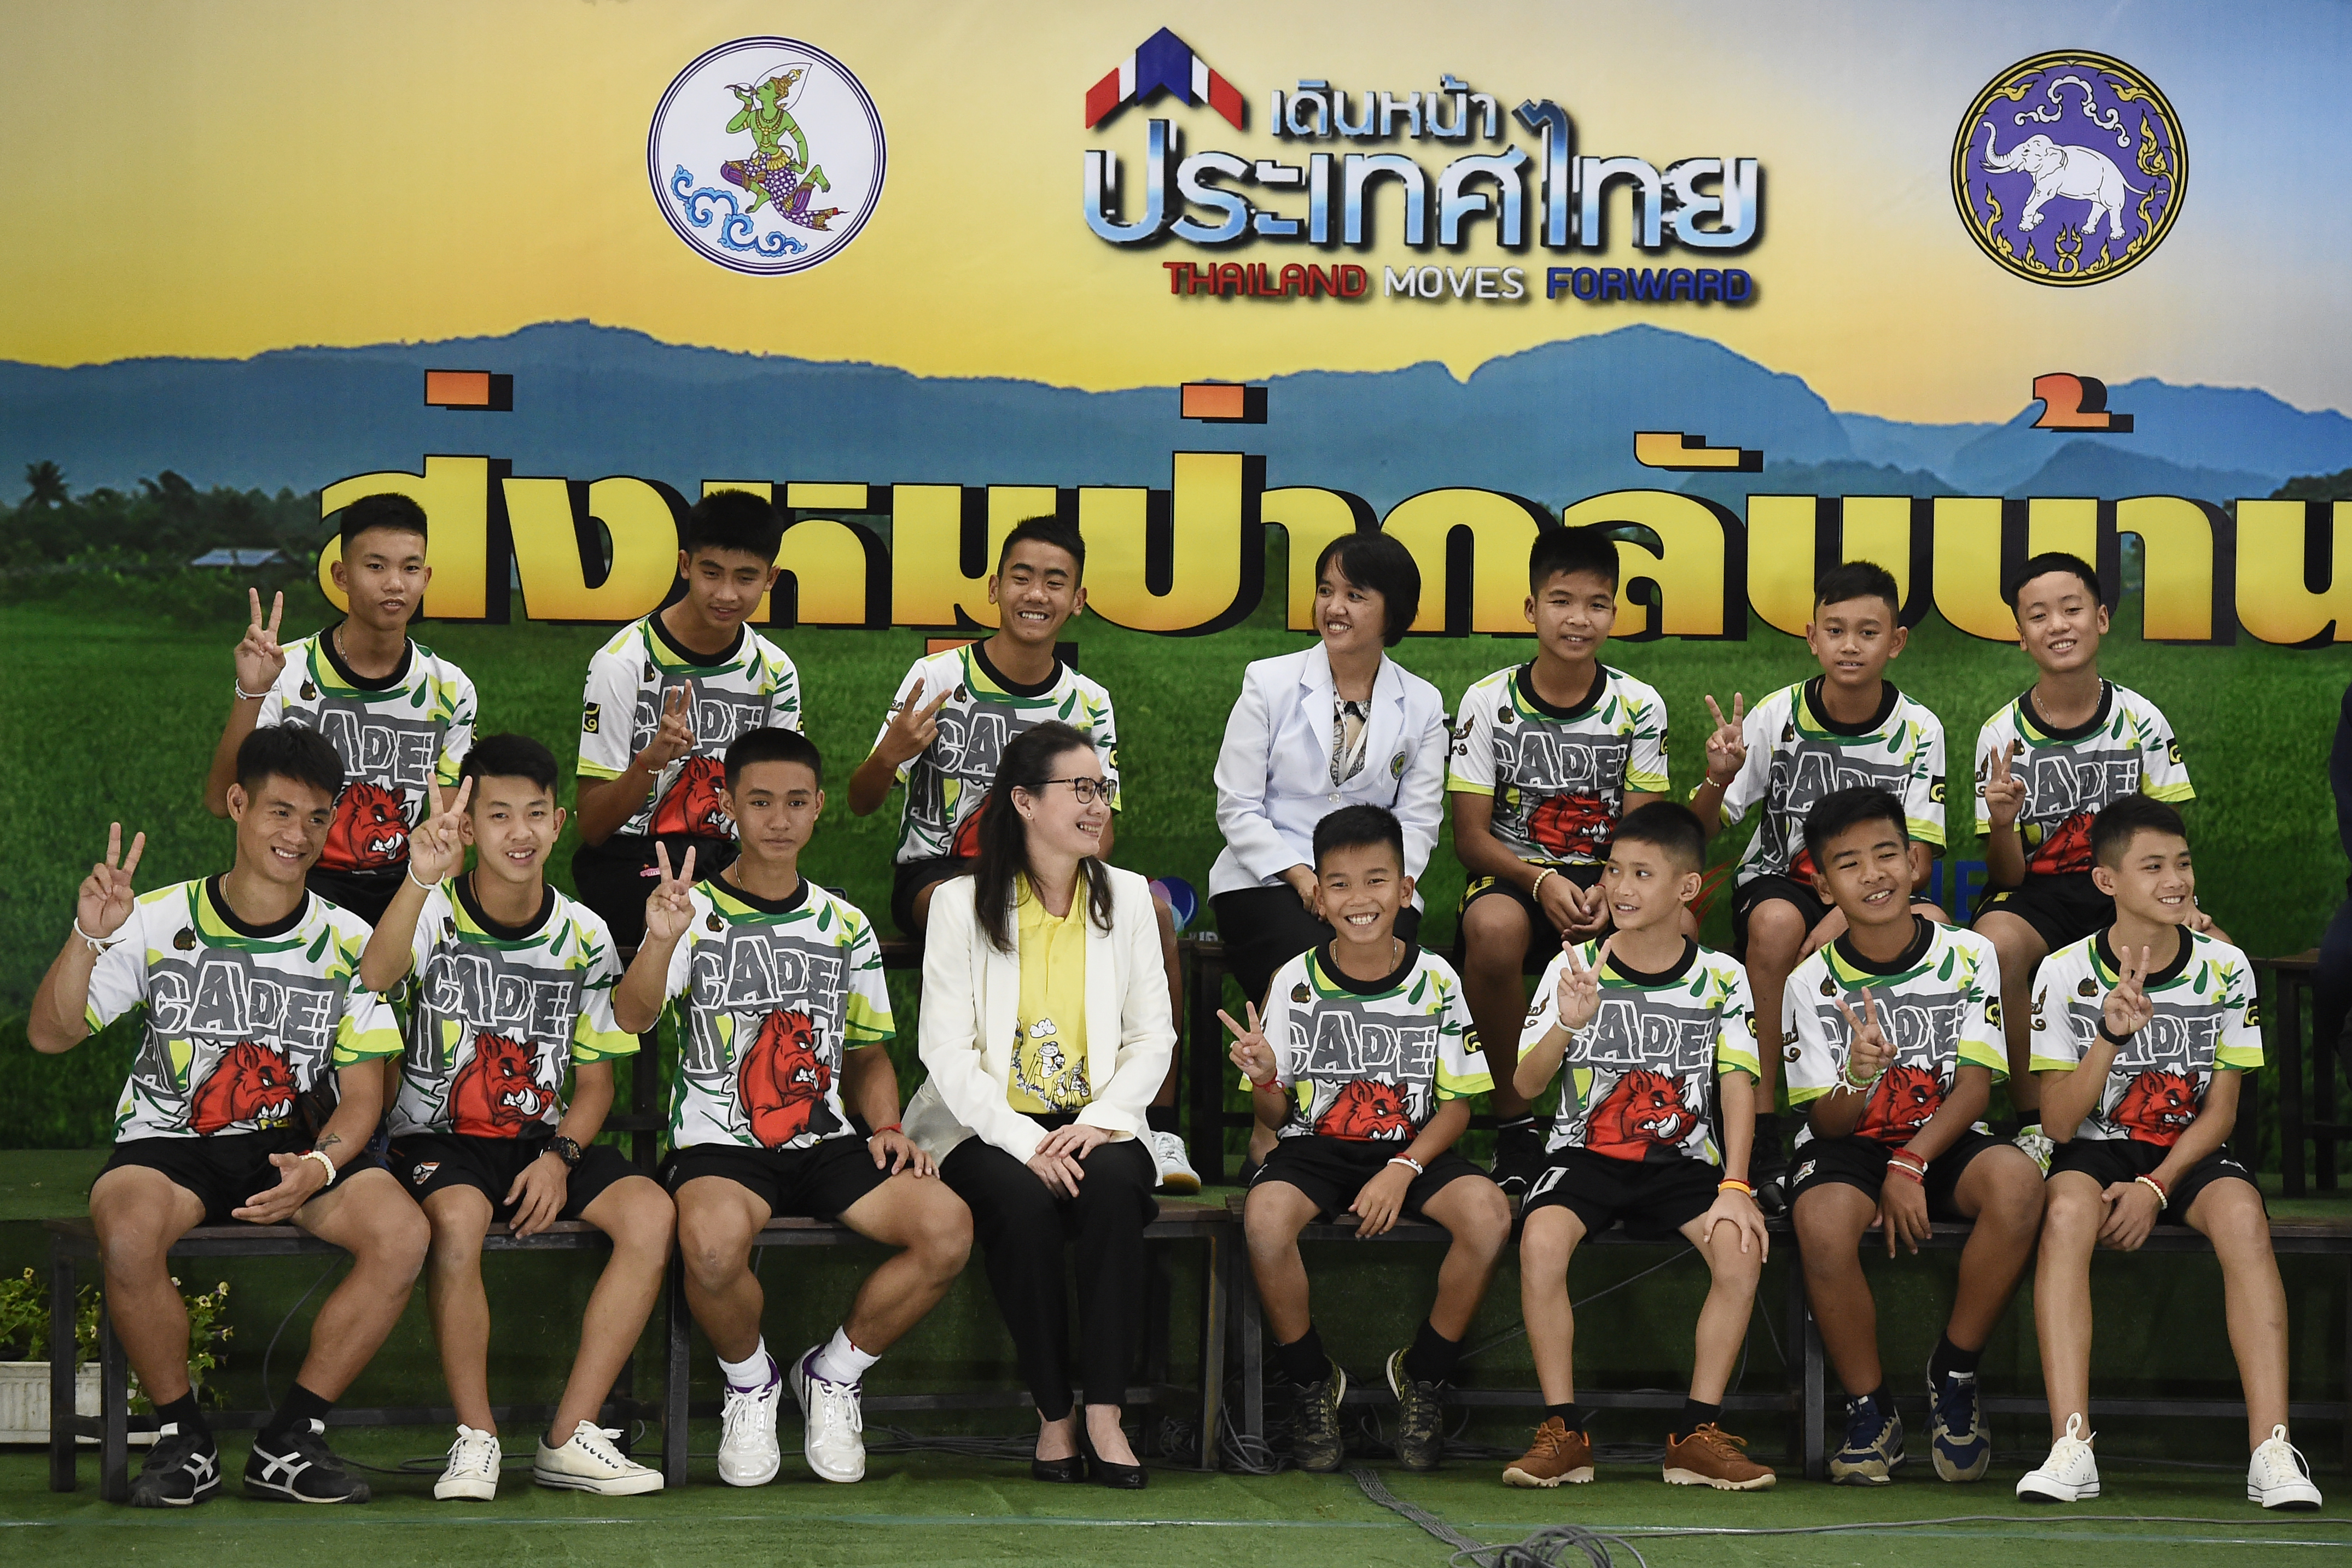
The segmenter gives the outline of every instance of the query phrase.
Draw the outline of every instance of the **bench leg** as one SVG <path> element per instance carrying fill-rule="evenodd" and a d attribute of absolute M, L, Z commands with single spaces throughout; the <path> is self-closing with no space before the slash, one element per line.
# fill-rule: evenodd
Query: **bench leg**
<path fill-rule="evenodd" d="M 2344 1385 L 2343 1458 L 2345 1473 L 2352 1478 L 2352 1256 L 2347 1256 L 2346 1264 L 2347 1309 L 2344 1346 Z"/>
<path fill-rule="evenodd" d="M 76 1272 L 73 1260 L 66 1254 L 61 1239 L 52 1239 L 49 1306 L 51 1413 L 49 1437 L 49 1487 L 52 1491 L 73 1491 L 76 1488 L 76 1437 L 69 1418 L 75 1411 L 76 1361 L 75 1320 Z"/>
<path fill-rule="evenodd" d="M 128 1371 L 124 1353 L 113 1331 L 101 1284 L 99 1337 L 102 1433 L 100 1442 L 100 1496 L 105 1501 L 128 1502 L 130 1486 L 128 1472 Z"/>
<path fill-rule="evenodd" d="M 1804 1472 L 1808 1479 L 1820 1480 L 1826 1479 L 1825 1425 L 1823 1407 L 1825 1400 L 1825 1357 L 1817 1325 L 1808 1310 L 1804 1318 L 1802 1339 L 1803 1379 Z"/>
<path fill-rule="evenodd" d="M 1784 1383 L 1791 1406 L 1786 1427 L 1786 1468 L 1790 1472 L 1802 1474 L 1807 1454 L 1805 1334 L 1809 1320 L 1801 1263 L 1793 1254 L 1786 1259 L 1787 1282 L 1783 1305 L 1785 1326 L 1781 1343 L 1785 1346 Z"/>
<path fill-rule="evenodd" d="M 1241 1345 L 1241 1405 L 1238 1426 L 1245 1437 L 1262 1439 L 1265 1434 L 1264 1343 L 1260 1304 L 1250 1269 L 1237 1260 L 1232 1268 L 1239 1306 L 1238 1318 Z"/>
<path fill-rule="evenodd" d="M 682 1487 L 687 1480 L 688 1463 L 688 1418 L 689 1362 L 692 1325 L 687 1304 L 682 1255 L 674 1250 L 667 1270 L 662 1470 L 667 1487 Z"/>
<path fill-rule="evenodd" d="M 1219 1430 L 1225 1356 L 1226 1320 L 1230 1292 L 1233 1249 L 1225 1239 L 1213 1233 L 1207 1237 L 1203 1282 L 1202 1325 L 1200 1356 L 1201 1385 L 1199 1469 L 1213 1470 L 1219 1467 Z"/>

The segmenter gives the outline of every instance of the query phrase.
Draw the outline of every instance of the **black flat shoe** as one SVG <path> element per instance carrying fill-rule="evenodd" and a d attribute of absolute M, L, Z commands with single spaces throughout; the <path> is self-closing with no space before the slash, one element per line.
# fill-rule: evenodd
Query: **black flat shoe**
<path fill-rule="evenodd" d="M 1087 1461 L 1090 1479 L 1097 1484 L 1115 1490 L 1144 1490 L 1148 1484 L 1148 1472 L 1144 1466 L 1118 1464 L 1102 1459 L 1095 1451 L 1089 1436 L 1081 1425 L 1078 1439 Z"/>
<path fill-rule="evenodd" d="M 1031 1468 L 1032 1479 L 1041 1482 L 1058 1483 L 1083 1483 L 1087 1479 L 1086 1460 L 1082 1454 L 1055 1459 L 1032 1458 Z"/>

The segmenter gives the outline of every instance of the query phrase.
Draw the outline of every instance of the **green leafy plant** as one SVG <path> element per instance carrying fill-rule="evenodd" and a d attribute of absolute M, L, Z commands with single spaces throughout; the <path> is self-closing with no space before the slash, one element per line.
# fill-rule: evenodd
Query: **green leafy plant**
<path fill-rule="evenodd" d="M 48 1284 L 28 1266 L 18 1278 L 0 1280 L 0 1359 L 44 1361 L 49 1354 Z M 227 1281 L 220 1281 L 209 1291 L 185 1298 L 190 1330 L 190 1378 L 200 1390 L 205 1386 L 205 1375 L 223 1364 L 225 1343 L 233 1335 L 233 1327 L 219 1321 L 226 1310 L 229 1290 Z M 75 1360 L 78 1367 L 96 1357 L 98 1345 L 99 1291 L 95 1286 L 84 1286 L 78 1294 L 75 1331 Z M 139 1392 L 134 1375 L 131 1385 L 133 1409 L 150 1408 L 144 1396 Z"/>

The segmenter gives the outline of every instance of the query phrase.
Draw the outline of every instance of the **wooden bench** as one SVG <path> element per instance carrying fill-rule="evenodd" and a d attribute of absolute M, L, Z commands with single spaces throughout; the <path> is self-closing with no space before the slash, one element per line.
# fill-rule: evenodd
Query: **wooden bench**
<path fill-rule="evenodd" d="M 2329 1193 L 2337 1189 L 2336 1150 L 2338 1140 L 2352 1140 L 2352 1124 L 2336 1120 L 2337 1040 L 2312 1041 L 2309 1092 L 2306 1100 L 2302 1009 L 2305 997 L 2315 981 L 2318 956 L 2315 948 L 2297 955 L 2252 960 L 2258 980 L 2267 975 L 2272 981 L 2267 1046 L 2278 1104 L 2282 1195 L 2292 1199 L 2305 1197 L 2306 1186 L 2304 1155 L 2306 1141 L 2312 1145 L 2317 1187 Z M 2244 1133 L 2252 1117 L 2242 1107 L 2240 1147 L 2252 1148 Z M 2250 1075 L 2242 1086 L 2242 1100 L 2252 1102 L 2257 1081 Z"/>
<path fill-rule="evenodd" d="M 74 1413 L 75 1305 L 80 1268 L 100 1259 L 99 1241 L 89 1218 L 45 1220 L 50 1238 L 50 1489 L 59 1492 L 76 1490 L 76 1438 L 84 1435 L 99 1439 L 100 1498 L 124 1502 L 129 1497 L 128 1441 L 130 1422 L 127 1363 L 100 1292 L 98 1355 L 100 1371 L 100 1415 L 89 1417 Z M 293 1226 L 232 1224 L 192 1228 L 169 1249 L 172 1258 L 246 1258 L 340 1255 L 343 1250 Z M 494 1224 L 485 1239 L 485 1251 L 597 1250 L 610 1247 L 605 1234 L 583 1221 L 558 1221 L 538 1234 L 517 1238 L 506 1224 Z M 328 1418 L 334 1425 L 450 1425 L 457 1419 L 454 1408 L 438 1406 L 337 1407 Z M 659 1406 L 634 1397 L 634 1358 L 625 1367 L 598 1418 L 618 1425 L 659 1415 Z M 268 1411 L 214 1411 L 205 1417 L 215 1429 L 257 1428 L 268 1417 Z M 552 1404 L 495 1407 L 498 1420 L 544 1423 L 556 1414 Z"/>

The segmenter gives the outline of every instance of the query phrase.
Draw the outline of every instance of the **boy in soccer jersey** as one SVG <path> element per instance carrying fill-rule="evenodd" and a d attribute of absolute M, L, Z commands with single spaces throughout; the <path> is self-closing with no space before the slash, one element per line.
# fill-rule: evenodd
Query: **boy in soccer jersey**
<path fill-rule="evenodd" d="M 1596 528 L 1565 528 L 1540 532 L 1531 550 L 1526 617 L 1537 631 L 1537 655 L 1528 663 L 1496 672 L 1467 688 L 1457 708 L 1448 779 L 1454 847 L 1469 878 L 1462 899 L 1455 959 L 1496 1084 L 1492 1103 L 1498 1122 L 1494 1176 L 1508 1195 L 1520 1197 L 1543 1161 L 1541 1135 L 1513 1082 L 1514 1045 L 1526 1003 L 1523 972 L 1557 958 L 1563 936 L 1584 941 L 1605 929 L 1610 918 L 1601 880 L 1614 824 L 1668 789 L 1665 705 L 1652 687 L 1601 662 L 1599 654 L 1614 623 L 1619 565 L 1616 543 Z"/>
<path fill-rule="evenodd" d="M 735 1486 L 761 1486 L 778 1474 L 777 1410 L 785 1380 L 760 1333 L 764 1293 L 750 1265 L 751 1239 L 774 1215 L 830 1218 L 897 1251 L 868 1276 L 840 1328 L 792 1363 L 788 1380 L 804 1419 L 803 1452 L 812 1470 L 825 1480 L 854 1483 L 865 1474 L 859 1390 L 863 1373 L 939 1301 L 965 1262 L 971 1240 L 971 1214 L 899 1125 L 900 1101 L 887 1043 L 895 1032 L 877 941 L 864 914 L 802 875 L 796 865 L 823 810 L 822 763 L 814 746 L 793 729 L 765 728 L 741 734 L 725 752 L 721 805 L 741 835 L 741 857 L 698 888 L 691 862 L 664 872 L 646 907 L 646 938 L 614 994 L 619 1028 L 641 1033 L 675 998 L 681 1052 L 671 1087 L 670 1154 L 662 1176 L 676 1198 L 688 1306 L 717 1352 L 726 1385 L 719 1465 L 722 1479 Z"/>
<path fill-rule="evenodd" d="M 634 1054 L 639 1042 L 613 1025 L 611 994 L 621 970 L 602 920 L 545 883 L 545 868 L 566 816 L 556 803 L 557 760 L 543 744 L 524 736 L 483 737 L 467 755 L 453 800 L 432 789 L 433 814 L 411 835 L 409 875 L 368 942 L 360 973 L 369 989 L 386 994 L 413 977 L 401 1082 L 389 1119 L 392 1168 L 423 1206 L 435 1234 L 427 1298 L 458 1426 L 436 1499 L 494 1499 L 502 1457 L 487 1381 L 490 1319 L 479 1266 L 484 1237 L 495 1218 L 527 1237 L 559 1220 L 585 1220 L 610 1237 L 613 1252 L 586 1306 L 578 1352 L 553 1423 L 537 1447 L 533 1477 L 542 1486 L 623 1496 L 660 1490 L 661 1472 L 634 1463 L 609 1442 L 596 1417 L 640 1335 L 660 1288 L 673 1236 L 670 1197 L 613 1147 L 594 1144 L 614 1097 L 614 1060 Z"/>
<path fill-rule="evenodd" d="M 1743 1441 L 1720 1430 L 1722 1396 L 1740 1354 L 1768 1243 L 1763 1217 L 1745 1178 L 1759 1067 L 1753 1014 L 1742 969 L 1684 935 L 1684 914 L 1699 891 L 1706 848 L 1705 831 L 1685 807 L 1661 800 L 1627 814 L 1617 827 L 1601 890 L 1615 929 L 1605 940 L 1569 945 L 1543 973 L 1521 1037 L 1517 1070 L 1520 1092 L 1532 1099 L 1564 1068 L 1568 1072 L 1545 1166 L 1522 1206 L 1521 1278 L 1523 1312 L 1548 1411 L 1528 1452 L 1502 1472 L 1507 1485 L 1543 1488 L 1593 1479 L 1591 1448 L 1575 1396 L 1572 1311 L 1566 1275 L 1579 1243 L 1622 1221 L 1632 1234 L 1659 1240 L 1679 1233 L 1707 1259 L 1713 1283 L 1698 1319 L 1691 1390 L 1669 1436 L 1663 1470 L 1666 1482 L 1735 1490 L 1769 1489 L 1776 1473 L 1746 1458 Z"/>
<path fill-rule="evenodd" d="M 1811 1307 L 1830 1364 L 1847 1393 L 1845 1438 L 1828 1468 L 1832 1484 L 1885 1485 L 1905 1459 L 1904 1433 L 1880 1364 L 1875 1308 L 1857 1253 L 1867 1229 L 1882 1228 L 1890 1260 L 1901 1243 L 1915 1252 L 1934 1221 L 1970 1221 L 1951 1313 L 1928 1365 L 1934 1471 L 1947 1482 L 1980 1479 L 1991 1458 L 1975 1375 L 1984 1346 L 2032 1257 L 2041 1214 L 2041 1171 L 2025 1154 L 1977 1124 L 2007 1063 L 2000 1032 L 1999 962 L 1990 941 L 1915 912 L 1911 806 L 1885 790 L 1860 787 L 1833 791 L 1814 803 L 1803 823 L 1818 893 L 1844 915 L 1843 931 L 1798 965 L 1784 987 L 1783 1036 L 1792 1042 L 1789 1097 L 1809 1115 L 1794 1150 L 1790 1203 Z"/>
<path fill-rule="evenodd" d="M 1064 721 L 1090 739 L 1100 759 L 1115 812 L 1119 809 L 1118 745 L 1111 698 L 1104 688 L 1060 660 L 1055 651 L 1062 629 L 1085 608 L 1085 542 L 1075 528 L 1050 516 L 1025 519 L 1008 532 L 987 585 L 988 601 L 1000 607 L 1000 627 L 987 638 L 917 660 L 902 680 L 871 752 L 851 777 L 848 800 L 853 816 L 870 816 L 901 783 L 906 789 L 891 890 L 894 924 L 908 937 L 921 938 L 938 883 L 971 869 L 980 812 L 1005 745 L 1045 720 Z M 1179 1191 L 1197 1191 L 1201 1184 L 1176 1131 L 1174 1062 L 1154 1103 L 1149 1140 L 1165 1186 Z M 1181 1030 L 1182 988 L 1172 915 L 1154 895 L 1172 1010 Z M 1105 821 L 1100 858 L 1110 858 L 1114 822 Z"/>
<path fill-rule="evenodd" d="M 770 501 L 750 491 L 721 490 L 698 500 L 681 524 L 677 571 L 687 589 L 678 600 L 621 630 L 592 656 L 586 680 L 577 759 L 577 819 L 582 841 L 572 864 L 579 898 L 605 922 L 625 961 L 640 945 L 646 900 L 657 876 L 656 845 L 666 845 L 671 866 L 682 865 L 690 849 L 699 875 L 716 875 L 736 854 L 736 829 L 721 805 L 721 757 L 736 736 L 761 727 L 799 728 L 803 722 L 799 677 L 791 659 L 748 623 L 775 580 L 782 525 Z"/>
<path fill-rule="evenodd" d="M 330 570 L 349 607 L 343 620 L 332 628 L 282 646 L 277 642 L 284 595 L 277 595 L 265 625 L 257 591 L 251 591 L 252 622 L 235 652 L 236 699 L 207 776 L 205 805 L 216 817 L 228 817 L 227 798 L 242 742 L 257 727 L 292 722 L 324 734 L 341 759 L 345 780 L 325 842 L 308 880 L 311 890 L 373 924 L 402 883 L 409 832 L 423 815 L 428 785 L 454 783 L 477 721 L 477 692 L 462 670 L 406 635 L 433 574 L 426 561 L 426 515 L 405 495 L 382 494 L 359 498 L 342 511 L 340 556 Z"/>
<path fill-rule="evenodd" d="M 321 1503 L 367 1501 L 368 1484 L 349 1475 L 324 1440 L 324 1417 L 394 1327 L 422 1264 L 429 1235 L 424 1216 L 366 1148 L 383 1104 L 387 1061 L 400 1048 L 392 1010 L 357 978 L 366 925 L 304 886 L 332 827 L 344 774 L 332 747 L 314 730 L 281 723 L 254 728 L 237 747 L 226 803 L 236 829 L 236 858 L 227 873 L 135 895 L 132 882 L 145 835 L 122 857 L 120 823 L 79 893 L 73 934 L 39 983 L 26 1027 L 34 1050 L 60 1053 L 127 1013 L 142 1012 L 142 1036 L 116 1113 L 117 1144 L 89 1195 L 112 1327 L 161 1420 L 159 1436 L 131 1490 L 134 1506 L 183 1507 L 208 1500 L 221 1486 L 220 1455 L 190 1385 L 188 1316 L 171 1276 L 168 1249 L 197 1225 L 291 1223 L 352 1254 L 351 1270 L 318 1310 L 308 1352 L 286 1396 L 253 1441 L 243 1479 L 250 1496 Z"/>
<path fill-rule="evenodd" d="M 2095 1247 L 2137 1250 L 2158 1224 L 2190 1226 L 2210 1239 L 2222 1273 L 2229 1335 L 2243 1386 L 2252 1451 L 2246 1497 L 2268 1509 L 2318 1510 L 2323 1500 L 2288 1437 L 2288 1311 L 2263 1200 L 2250 1173 L 2227 1155 L 2243 1076 L 2263 1066 L 2253 972 L 2239 949 L 2194 927 L 2195 876 L 2184 825 L 2175 807 L 2142 795 L 2125 795 L 2100 810 L 2088 835 L 2095 884 L 2116 906 L 2110 926 L 2051 954 L 2041 965 L 2032 1005 L 2032 1067 L 2042 1076 L 2043 1127 L 2055 1140 L 2035 1284 L 2035 1319 L 2054 1442 L 2045 1461 L 2019 1482 L 2016 1495 L 2028 1501 L 2071 1502 L 2101 1495 L 2086 1415 L 2093 1331 L 2089 1266 Z"/>
<path fill-rule="evenodd" d="M 2036 970 L 2045 956 L 2105 928 L 2115 920 L 2114 902 L 2095 885 L 2089 841 L 2092 820 L 2110 801 L 2136 792 L 2176 804 L 2195 795 L 2170 725 L 2148 699 L 2100 677 L 2097 651 L 2110 622 L 2095 568 L 2073 555 L 2053 552 L 2029 559 L 2009 586 L 2021 645 L 2039 670 L 2035 685 L 1989 718 L 1980 730 L 1975 754 L 1978 834 L 1985 842 L 1989 885 L 1977 905 L 1974 928 L 1993 942 L 2001 962 L 2011 1102 L 2021 1124 L 2017 1141 L 2047 1169 L 2053 1148 L 2041 1125 L 2038 1079 L 2027 1065 L 2032 1039 L 2027 1012 Z"/>
<path fill-rule="evenodd" d="M 1273 976 L 1263 1017 L 1251 1006 L 1248 1030 L 1220 1013 L 1236 1037 L 1231 1057 L 1250 1082 L 1259 1124 L 1279 1129 L 1276 1145 L 1251 1181 L 1244 1217 L 1252 1270 L 1279 1364 L 1298 1391 L 1291 1458 L 1305 1470 L 1332 1471 L 1344 1458 L 1339 1416 L 1348 1376 L 1325 1353 L 1310 1315 L 1308 1280 L 1297 1240 L 1305 1225 L 1344 1212 L 1358 1215 L 1360 1238 L 1383 1235 L 1404 1215 L 1443 1225 L 1452 1235 L 1433 1304 L 1412 1345 L 1387 1357 L 1385 1377 L 1400 1409 L 1396 1455 L 1409 1469 L 1435 1469 L 1443 1445 L 1443 1385 L 1450 1381 L 1465 1335 L 1509 1238 L 1510 1205 L 1498 1187 L 1453 1147 L 1469 1121 L 1469 1097 L 1491 1088 L 1458 978 L 1445 961 L 1394 936 L 1395 918 L 1412 897 L 1401 825 L 1387 809 L 1361 804 L 1335 810 L 1317 824 L 1313 846 L 1321 914 L 1338 933 L 1332 942 L 1291 959 Z"/>
<path fill-rule="evenodd" d="M 1717 727 L 1706 745 L 1706 774 L 1691 804 L 1711 835 L 1762 806 L 1759 826 L 1740 859 L 1733 906 L 1734 954 L 1745 964 L 1753 997 L 1759 998 L 1759 1080 L 1753 1172 L 1767 1207 L 1781 1207 L 1783 1158 L 1774 1086 L 1783 1050 L 1773 1003 L 1800 956 L 1843 932 L 1846 916 L 1816 888 L 1817 859 L 1805 834 L 1806 813 L 1832 790 L 1867 784 L 1900 799 L 1908 822 L 1912 879 L 1906 892 L 1930 919 L 1948 918 L 1921 892 L 1946 844 L 1944 737 L 1937 716 L 1884 679 L 1885 668 L 1905 649 L 1908 630 L 1899 623 L 1899 590 L 1891 573 L 1871 561 L 1847 561 L 1820 574 L 1807 641 L 1822 674 L 1773 693 L 1748 712 L 1737 693 L 1727 719 L 1710 695 L 1706 702 Z"/>

